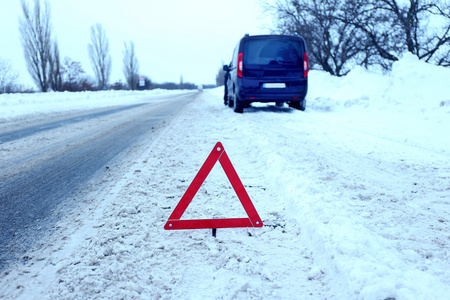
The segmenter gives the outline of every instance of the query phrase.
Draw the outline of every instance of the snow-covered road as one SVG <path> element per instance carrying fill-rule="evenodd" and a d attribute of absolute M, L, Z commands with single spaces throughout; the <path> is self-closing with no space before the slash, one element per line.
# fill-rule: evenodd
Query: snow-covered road
<path fill-rule="evenodd" d="M 83 298 L 134 299 L 261 299 L 446 299 L 450 285 L 450 227 L 450 141 L 446 136 L 450 127 L 450 103 L 445 86 L 450 77 L 450 72 L 433 66 L 428 73 L 421 63 L 407 57 L 396 65 L 391 76 L 374 75 L 358 69 L 344 78 L 333 78 L 321 72 L 312 71 L 310 77 L 309 109 L 305 112 L 258 104 L 238 115 L 222 104 L 222 90 L 206 90 L 184 110 L 156 140 L 131 149 L 127 159 L 113 168 L 110 174 L 87 190 L 78 208 L 69 212 L 57 225 L 55 234 L 42 242 L 45 246 L 27 254 L 28 261 L 0 275 L 0 297 L 27 299 L 79 299 Z M 164 231 L 164 224 L 217 141 L 222 142 L 253 203 L 265 225 L 262 229 L 218 229 L 216 238 L 211 237 L 211 230 Z M 182 218 L 244 217 L 245 213 L 220 166 L 217 163 Z M 435 86 L 431 97 L 416 86 L 419 81 L 426 84 L 428 79 Z M 402 101 L 401 90 L 409 96 Z M 423 73 L 413 73 L 419 67 Z"/>
<path fill-rule="evenodd" d="M 155 137 L 188 101 L 196 96 L 196 92 L 171 97 L 168 95 L 166 101 L 85 111 L 81 113 L 70 113 L 52 118 L 43 123 L 27 117 L 28 124 L 24 125 L 16 120 L 0 125 L 0 148 L 2 158 L 0 162 L 0 272 L 4 270 L 9 261 L 17 255 L 21 256 L 33 241 L 35 236 L 41 237 L 42 233 L 52 224 L 56 217 L 55 211 L 61 203 L 67 203 L 70 208 L 78 192 L 84 189 L 84 184 L 99 172 L 99 176 L 105 176 L 105 166 L 115 160 L 120 160 L 120 156 L 124 150 L 150 135 Z"/>

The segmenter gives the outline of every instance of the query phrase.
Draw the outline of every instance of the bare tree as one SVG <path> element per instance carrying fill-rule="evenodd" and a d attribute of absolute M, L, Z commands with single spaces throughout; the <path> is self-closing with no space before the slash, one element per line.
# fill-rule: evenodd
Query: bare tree
<path fill-rule="evenodd" d="M 124 41 L 123 60 L 123 72 L 129 89 L 134 90 L 137 88 L 137 84 L 139 79 L 139 64 L 136 56 L 134 43 L 131 40 L 128 45 Z"/>
<path fill-rule="evenodd" d="M 8 93 L 13 92 L 15 82 L 18 78 L 18 74 L 12 71 L 12 68 L 10 62 L 1 58 L 0 59 L 0 94 L 3 93 Z"/>
<path fill-rule="evenodd" d="M 44 6 L 42 8 L 40 0 L 34 0 L 34 9 L 32 12 L 27 4 L 22 0 L 21 4 L 23 13 L 23 17 L 20 20 L 20 25 L 19 27 L 21 34 L 27 68 L 36 84 L 37 84 L 41 91 L 46 92 L 49 87 L 49 78 L 48 74 L 49 70 L 49 62 L 51 54 L 51 42 L 52 28 L 50 20 L 50 8 L 47 1 L 44 2 Z"/>
<path fill-rule="evenodd" d="M 341 14 L 338 18 L 345 23 L 353 26 L 366 35 L 367 45 L 373 49 L 379 57 L 388 61 L 396 61 L 403 51 L 407 51 L 428 62 L 433 62 L 439 65 L 450 66 L 450 6 L 439 0 L 409 0 L 405 1 L 391 0 L 347 0 L 351 5 L 345 16 Z M 432 23 L 440 24 L 436 28 Z"/>
<path fill-rule="evenodd" d="M 49 85 L 53 91 L 61 91 L 62 89 L 62 68 L 60 60 L 59 48 L 56 41 L 53 41 L 49 59 Z"/>
<path fill-rule="evenodd" d="M 97 79 L 99 89 L 106 89 L 109 79 L 111 71 L 111 57 L 109 51 L 109 41 L 103 28 L 100 23 L 95 24 L 97 25 L 91 27 L 91 42 L 88 46 L 89 55 L 91 60 L 92 65 Z"/>
<path fill-rule="evenodd" d="M 222 60 L 222 65 L 219 69 L 216 75 L 215 82 L 216 80 L 216 86 L 223 86 L 225 83 L 225 71 L 223 69 L 224 62 Z"/>
<path fill-rule="evenodd" d="M 74 61 L 70 58 L 65 56 L 63 70 L 66 79 L 63 86 L 63 89 L 70 91 L 75 91 L 80 89 L 80 75 L 86 72 L 82 69 L 81 63 L 77 61 Z"/>

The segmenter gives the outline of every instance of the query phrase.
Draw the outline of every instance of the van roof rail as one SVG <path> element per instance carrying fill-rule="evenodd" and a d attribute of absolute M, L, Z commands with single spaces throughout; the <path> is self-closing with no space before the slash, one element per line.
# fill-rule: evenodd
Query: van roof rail
<path fill-rule="evenodd" d="M 245 36 L 249 36 L 249 33 L 246 33 Z"/>

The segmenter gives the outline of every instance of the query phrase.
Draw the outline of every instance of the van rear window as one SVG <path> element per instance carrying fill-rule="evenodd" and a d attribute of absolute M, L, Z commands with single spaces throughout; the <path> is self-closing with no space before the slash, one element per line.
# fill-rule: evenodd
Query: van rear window
<path fill-rule="evenodd" d="M 255 39 L 253 40 L 247 40 L 244 45 L 244 65 L 280 65 L 287 66 L 285 65 L 298 66 L 303 64 L 302 47 L 301 43 L 297 40 L 281 39 Z"/>

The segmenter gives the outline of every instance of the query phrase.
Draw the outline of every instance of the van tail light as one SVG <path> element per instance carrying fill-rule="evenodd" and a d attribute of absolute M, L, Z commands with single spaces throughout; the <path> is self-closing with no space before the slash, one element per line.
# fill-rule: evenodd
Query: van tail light
<path fill-rule="evenodd" d="M 238 55 L 237 72 L 237 76 L 241 78 L 243 77 L 243 53 L 239 53 Z"/>
<path fill-rule="evenodd" d="M 304 66 L 303 64 L 304 70 L 304 77 L 305 79 L 308 75 L 309 69 L 309 65 L 308 54 L 306 53 L 304 53 Z"/>

